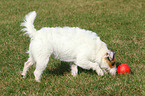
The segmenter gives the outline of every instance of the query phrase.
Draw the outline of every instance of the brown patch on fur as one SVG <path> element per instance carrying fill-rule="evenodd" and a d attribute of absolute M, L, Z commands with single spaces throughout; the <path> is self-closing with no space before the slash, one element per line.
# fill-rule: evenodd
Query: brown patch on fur
<path fill-rule="evenodd" d="M 112 61 L 111 59 L 111 61 L 107 58 L 109 57 L 105 57 L 105 59 L 107 62 L 110 68 L 114 68 L 116 64 L 116 59 L 114 54 Z M 106 52 L 106 54 L 107 54 L 107 53 Z"/>

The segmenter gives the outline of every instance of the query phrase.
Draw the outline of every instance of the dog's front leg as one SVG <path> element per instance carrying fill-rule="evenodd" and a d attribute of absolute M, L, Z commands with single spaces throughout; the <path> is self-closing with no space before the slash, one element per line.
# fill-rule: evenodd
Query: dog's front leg
<path fill-rule="evenodd" d="M 97 66 L 96 70 L 97 74 L 103 76 L 104 74 L 103 70 L 98 66 Z"/>
<path fill-rule="evenodd" d="M 97 74 L 103 76 L 104 74 L 103 70 L 101 69 L 98 63 L 96 63 L 92 62 L 85 58 L 78 58 L 76 62 L 76 66 L 77 65 L 83 68 L 84 69 L 94 69 L 92 70 L 96 71 Z"/>
<path fill-rule="evenodd" d="M 78 75 L 78 69 L 76 64 L 70 64 L 71 66 L 71 76 L 72 74 L 74 78 L 75 77 Z"/>
<path fill-rule="evenodd" d="M 101 69 L 98 63 L 93 63 L 91 62 L 89 63 L 92 69 L 95 70 L 98 75 L 103 76 L 104 74 L 103 70 Z"/>

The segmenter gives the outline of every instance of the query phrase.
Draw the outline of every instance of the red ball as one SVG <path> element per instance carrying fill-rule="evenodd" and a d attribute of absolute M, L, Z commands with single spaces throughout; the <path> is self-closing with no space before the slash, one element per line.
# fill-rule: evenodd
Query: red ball
<path fill-rule="evenodd" d="M 117 71 L 118 74 L 126 74 L 130 73 L 131 70 L 130 69 L 129 65 L 125 64 L 122 64 L 118 66 Z"/>

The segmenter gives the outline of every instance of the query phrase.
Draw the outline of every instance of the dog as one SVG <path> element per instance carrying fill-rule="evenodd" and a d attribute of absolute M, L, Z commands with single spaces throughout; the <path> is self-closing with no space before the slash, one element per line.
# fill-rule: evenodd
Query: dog
<path fill-rule="evenodd" d="M 90 69 L 95 70 L 97 74 L 102 76 L 109 73 L 112 75 L 116 75 L 116 63 L 115 52 L 107 48 L 107 46 L 104 42 L 99 39 L 101 38 L 97 36 L 97 34 L 91 31 L 83 29 L 76 27 L 44 27 L 38 31 L 35 29 L 33 24 L 36 17 L 36 12 L 34 11 L 26 15 L 23 23 L 20 25 L 26 27 L 21 30 L 31 38 L 30 42 L 29 51 L 28 50 L 29 56 L 28 61 L 24 63 L 24 66 L 23 71 L 21 75 L 22 75 L 24 79 L 28 70 L 30 66 L 36 63 L 36 68 L 34 72 L 35 80 L 38 82 L 40 82 L 42 72 L 47 66 L 49 59 L 50 56 L 54 56 L 57 60 L 58 59 L 62 61 L 69 62 L 71 63 L 71 73 L 74 77 L 77 76 L 78 72 L 78 66 L 84 69 Z"/>

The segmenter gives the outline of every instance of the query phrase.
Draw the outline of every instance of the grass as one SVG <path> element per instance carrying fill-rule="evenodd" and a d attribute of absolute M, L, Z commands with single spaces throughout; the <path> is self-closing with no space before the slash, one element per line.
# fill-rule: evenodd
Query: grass
<path fill-rule="evenodd" d="M 145 96 L 145 56 L 144 54 L 145 52 L 145 0 L 102 0 L 98 1 L 94 0 L 35 0 L 1 0 L 0 3 L 0 43 L 0 88 L 0 95 L 3 96 L 60 96 L 100 96 L 100 95 L 105 96 Z M 29 71 L 25 80 L 21 79 L 20 74 L 23 68 L 23 63 L 27 60 L 28 56 L 25 52 L 27 51 L 29 44 L 29 38 L 25 36 L 20 31 L 21 29 L 20 24 L 26 14 L 34 10 L 38 13 L 37 17 L 35 21 L 35 25 L 36 29 L 40 29 L 41 27 L 48 26 L 52 27 L 59 26 L 74 26 L 79 27 L 90 30 L 96 32 L 100 36 L 102 41 L 106 42 L 109 48 L 115 49 L 118 64 L 122 63 L 126 63 L 130 66 L 133 73 L 132 74 L 124 75 L 110 76 L 110 75 L 101 77 L 92 71 L 84 70 L 80 68 L 79 75 L 78 77 L 74 78 L 71 76 L 69 67 L 67 63 L 51 58 L 47 68 L 44 72 L 42 76 L 41 83 L 35 82 L 33 72 L 36 66 L 32 66 Z"/>

